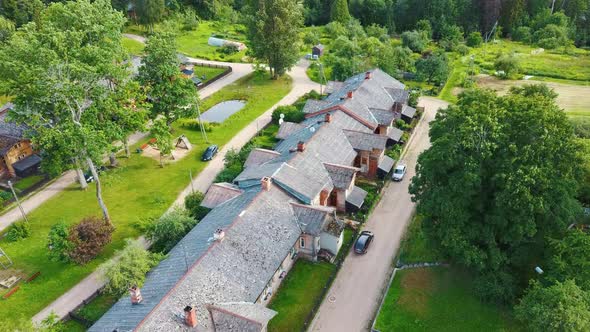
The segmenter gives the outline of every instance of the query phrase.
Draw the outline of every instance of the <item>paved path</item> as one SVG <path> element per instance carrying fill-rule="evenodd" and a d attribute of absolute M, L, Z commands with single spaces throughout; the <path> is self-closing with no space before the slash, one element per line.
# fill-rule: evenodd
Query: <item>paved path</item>
<path fill-rule="evenodd" d="M 54 196 L 68 187 L 77 180 L 75 171 L 68 171 L 61 176 L 56 180 L 44 188 L 30 195 L 21 201 L 24 211 L 29 213 Z M 253 72 L 252 64 L 236 63 L 226 63 L 189 58 L 192 61 L 230 66 L 232 67 L 232 72 L 224 77 L 211 84 L 199 91 L 200 98 L 205 98 L 218 91 L 225 86 L 232 83 L 241 78 Z M 21 211 L 15 206 L 0 216 L 0 232 L 4 229 L 22 218 Z M 135 143 L 145 137 L 146 133 L 139 133 L 130 136 L 130 145 Z M 134 36 L 143 39 L 141 36 Z"/>
<path fill-rule="evenodd" d="M 216 175 L 223 169 L 223 159 L 226 153 L 232 148 L 238 149 L 245 145 L 250 139 L 256 135 L 257 131 L 270 122 L 272 111 L 277 107 L 281 105 L 287 105 L 296 101 L 299 97 L 313 89 L 319 90 L 319 85 L 308 78 L 306 74 L 306 69 L 309 64 L 306 60 L 301 60 L 289 73 L 293 80 L 293 89 L 280 101 L 238 133 L 223 147 L 215 158 L 193 180 L 194 189 L 204 192 L 208 189 Z M 33 317 L 33 322 L 38 324 L 52 312 L 62 318 L 88 298 L 97 290 L 101 288 L 104 284 L 99 272 L 96 270 L 75 286 L 69 290 Z M 175 206 L 183 204 L 185 196 L 191 192 L 191 184 L 189 184 L 179 195 L 176 201 L 172 204 L 171 209 Z M 145 239 L 141 236 L 140 241 L 147 246 Z M 201 91 L 213 86 L 212 84 Z"/>
<path fill-rule="evenodd" d="M 423 118 L 409 142 L 406 152 L 402 160 L 408 167 L 408 172 L 401 183 L 390 182 L 386 188 L 382 198 L 370 216 L 363 229 L 375 232 L 375 238 L 368 252 L 363 256 L 352 254 L 348 255 L 331 288 L 326 297 L 334 301 L 325 300 L 322 304 L 308 331 L 337 332 L 356 332 L 369 330 L 374 316 L 384 292 L 392 266 L 393 260 L 397 253 L 401 239 L 414 212 L 414 205 L 411 201 L 408 191 L 408 186 L 411 178 L 415 173 L 415 168 L 418 155 L 430 145 L 428 134 L 429 122 L 434 119 L 437 108 L 446 107 L 447 103 L 438 99 L 425 97 L 420 99 L 420 105 L 425 106 L 426 110 Z"/>

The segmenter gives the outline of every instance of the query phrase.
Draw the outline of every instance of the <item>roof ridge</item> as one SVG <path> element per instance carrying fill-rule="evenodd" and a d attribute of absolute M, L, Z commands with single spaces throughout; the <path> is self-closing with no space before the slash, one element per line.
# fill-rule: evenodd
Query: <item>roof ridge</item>
<path fill-rule="evenodd" d="M 170 295 L 184 280 L 191 271 L 212 251 L 220 242 L 216 241 L 207 248 L 207 249 L 186 271 L 179 280 L 176 281 L 172 287 L 168 291 L 160 300 L 143 318 L 133 330 L 136 331 L 140 328 L 151 315 Z M 258 191 L 252 199 L 242 210 L 238 215 L 234 217 L 232 221 L 224 230 L 226 233 L 230 229 L 242 219 L 242 212 L 247 210 L 258 197 L 260 197 L 263 191 Z M 239 195 L 221 204 L 223 204 L 240 196 Z"/>
<path fill-rule="evenodd" d="M 210 186 L 215 186 L 222 187 L 226 189 L 232 190 L 238 192 L 243 193 L 243 190 L 239 188 L 235 187 L 236 186 L 232 184 L 227 182 L 217 182 L 219 183 L 214 183 Z M 222 202 L 221 204 L 223 204 Z"/>
<path fill-rule="evenodd" d="M 273 150 L 262 148 L 257 148 L 259 147 L 255 148 L 252 150 L 262 151 L 262 152 L 275 154 L 279 156 L 282 154 L 278 152 Z"/>
<path fill-rule="evenodd" d="M 238 318 L 243 319 L 248 321 L 262 326 L 263 324 L 262 323 L 257 321 L 230 311 L 229 310 L 218 307 L 214 304 L 210 304 L 206 306 L 209 311 L 214 310 L 216 310 L 233 316 Z M 216 323 L 215 322 L 212 318 L 214 324 Z M 240 303 L 238 302 L 233 302 L 236 303 Z"/>
<path fill-rule="evenodd" d="M 290 204 L 296 206 L 314 210 L 322 212 L 330 213 L 334 211 L 335 210 L 333 207 L 321 206 L 308 205 L 295 202 L 290 202 Z"/>
<path fill-rule="evenodd" d="M 332 163 L 327 162 L 323 162 L 323 165 L 333 166 L 335 167 L 347 169 L 358 171 L 360 171 L 360 168 L 357 167 L 344 165 Z"/>

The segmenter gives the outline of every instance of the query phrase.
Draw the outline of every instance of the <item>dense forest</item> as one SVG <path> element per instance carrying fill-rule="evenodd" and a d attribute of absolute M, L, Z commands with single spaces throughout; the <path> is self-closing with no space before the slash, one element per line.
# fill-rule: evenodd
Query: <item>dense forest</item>
<path fill-rule="evenodd" d="M 304 19 L 307 26 L 326 24 L 349 14 L 360 21 L 363 26 L 374 24 L 384 27 L 392 34 L 414 29 L 419 21 L 428 20 L 432 26 L 433 39 L 439 39 L 449 26 L 459 26 L 465 35 L 475 31 L 481 32 L 483 36 L 490 36 L 494 33 L 524 41 L 545 39 L 547 45 L 558 43 L 564 39 L 572 40 L 577 46 L 588 46 L 590 42 L 590 1 L 586 0 L 350 0 L 347 4 L 345 0 L 303 0 Z M 221 20 L 235 23 L 239 21 L 249 0 L 112 0 L 113 7 L 122 11 L 132 11 L 140 21 L 158 21 L 168 14 L 181 11 L 194 10 L 199 18 Z M 31 20 L 36 20 L 44 4 L 57 0 L 3 0 L 0 5 L 0 14 L 14 23 L 17 27 Z M 1 23 L 0 29 L 4 29 L 5 23 Z"/>

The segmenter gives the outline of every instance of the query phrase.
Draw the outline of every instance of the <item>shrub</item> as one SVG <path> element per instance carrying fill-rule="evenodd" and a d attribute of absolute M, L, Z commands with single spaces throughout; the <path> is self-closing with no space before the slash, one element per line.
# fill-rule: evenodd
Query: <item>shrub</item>
<path fill-rule="evenodd" d="M 473 48 L 480 47 L 483 43 L 483 39 L 481 33 L 477 31 L 474 31 L 469 34 L 466 40 L 466 45 L 470 47 L 475 47 Z"/>
<path fill-rule="evenodd" d="M 304 34 L 303 39 L 304 43 L 308 45 L 315 45 L 319 43 L 320 41 L 320 36 L 317 30 L 315 29 L 313 29 L 308 31 Z"/>
<path fill-rule="evenodd" d="M 374 37 L 378 39 L 383 42 L 387 42 L 389 39 L 388 31 L 387 28 L 373 23 L 365 28 L 366 34 L 370 37 Z"/>
<path fill-rule="evenodd" d="M 446 56 L 443 52 L 437 52 L 428 56 L 420 58 L 416 63 L 417 78 L 420 80 L 430 82 L 436 85 L 441 86 L 446 82 L 449 72 L 448 64 L 448 60 Z"/>
<path fill-rule="evenodd" d="M 241 165 L 232 165 L 232 166 L 224 168 L 221 172 L 219 172 L 214 181 L 215 183 L 222 182 L 231 182 L 242 172 L 243 168 Z"/>
<path fill-rule="evenodd" d="M 401 37 L 402 41 L 402 45 L 409 48 L 414 52 L 419 53 L 425 49 L 427 41 L 425 39 L 423 34 L 415 30 L 411 31 L 407 31 L 402 33 Z"/>
<path fill-rule="evenodd" d="M 112 259 L 103 264 L 99 269 L 106 280 L 105 291 L 116 296 L 120 296 L 126 293 L 130 287 L 135 285 L 142 287 L 147 272 L 153 267 L 163 258 L 163 254 L 151 253 L 148 251 L 137 241 L 133 241 L 128 239 L 125 248 L 116 255 L 118 259 Z"/>
<path fill-rule="evenodd" d="M 0 205 L 1 205 L 8 201 L 12 198 L 12 194 L 10 192 L 4 191 L 0 191 Z"/>
<path fill-rule="evenodd" d="M 58 222 L 52 226 L 49 232 L 47 241 L 48 243 L 48 255 L 52 261 L 57 261 L 66 262 L 70 261 L 69 253 L 72 248 L 72 243 L 68 240 L 69 236 L 69 230 L 67 225 L 63 222 Z"/>
<path fill-rule="evenodd" d="M 178 241 L 182 239 L 197 223 L 195 219 L 189 216 L 188 212 L 183 209 L 177 208 L 165 214 L 157 220 L 153 220 L 150 225 L 147 226 L 146 233 L 147 238 L 152 242 L 152 250 L 156 252 L 161 252 L 166 253 L 175 246 Z"/>
<path fill-rule="evenodd" d="M 189 31 L 197 29 L 199 23 L 197 15 L 193 8 L 187 7 L 181 17 L 182 30 L 185 31 Z"/>
<path fill-rule="evenodd" d="M 531 43 L 532 41 L 532 37 L 531 28 L 526 26 L 521 26 L 516 29 L 512 34 L 512 39 L 516 41 L 519 41 L 525 43 Z"/>
<path fill-rule="evenodd" d="M 441 39 L 439 43 L 441 47 L 442 47 L 447 51 L 452 51 L 456 49 L 463 40 L 463 34 L 462 30 L 459 26 L 453 25 L 444 25 L 441 32 Z"/>
<path fill-rule="evenodd" d="M 455 51 L 459 53 L 461 55 L 467 55 L 469 52 L 469 47 L 464 44 L 459 44 L 455 49 Z"/>
<path fill-rule="evenodd" d="M 29 223 L 25 221 L 19 221 L 21 222 L 16 222 L 12 224 L 10 228 L 5 237 L 6 239 L 7 240 L 11 242 L 15 242 L 28 237 L 30 236 L 31 232 Z"/>
<path fill-rule="evenodd" d="M 345 36 L 347 35 L 347 31 L 343 24 L 341 23 L 336 21 L 332 21 L 326 25 L 325 26 L 326 33 L 331 36 L 333 40 L 341 36 Z"/>
<path fill-rule="evenodd" d="M 272 114 L 272 122 L 278 124 L 281 114 L 285 114 L 284 115 L 283 121 L 294 122 L 299 123 L 305 119 L 305 113 L 294 106 L 291 105 L 287 106 L 280 106 L 275 109 Z"/>
<path fill-rule="evenodd" d="M 432 37 L 432 27 L 429 20 L 424 19 L 420 20 L 416 23 L 416 30 L 420 32 L 424 35 L 426 39 L 431 39 Z"/>
<path fill-rule="evenodd" d="M 186 209 L 191 217 L 198 221 L 202 220 L 211 209 L 204 207 L 200 205 L 204 198 L 204 194 L 198 191 L 196 191 L 186 196 L 184 202 L 185 209 Z"/>
<path fill-rule="evenodd" d="M 536 31 L 533 35 L 534 41 L 541 47 L 549 49 L 553 49 L 562 46 L 566 46 L 569 40 L 567 35 L 567 31 L 565 27 L 558 26 L 554 24 L 549 24 L 541 29 Z"/>
<path fill-rule="evenodd" d="M 227 55 L 231 55 L 236 53 L 240 51 L 239 50 L 238 46 L 230 43 L 226 43 L 217 49 L 217 52 Z"/>
<path fill-rule="evenodd" d="M 499 71 L 498 75 L 502 78 L 508 78 L 512 77 L 517 74 L 520 70 L 520 63 L 518 58 L 513 54 L 500 54 L 496 60 L 494 64 L 495 69 Z"/>
<path fill-rule="evenodd" d="M 574 132 L 578 137 L 583 138 L 590 138 L 590 119 L 589 119 L 585 117 L 576 117 L 574 118 L 570 118 L 570 121 L 574 130 Z"/>
<path fill-rule="evenodd" d="M 106 245 L 111 242 L 112 233 L 114 232 L 114 228 L 112 225 L 97 217 L 88 217 L 83 219 L 77 224 L 72 226 L 69 231 L 69 235 L 68 239 L 72 246 L 72 247 L 69 253 L 71 260 L 79 264 L 85 264 L 87 263 L 99 254 Z"/>
<path fill-rule="evenodd" d="M 201 122 L 198 121 L 200 120 L 194 119 L 184 119 L 180 120 L 180 126 L 184 128 L 196 131 L 200 131 L 202 129 L 200 128 Z M 213 131 L 213 127 L 217 125 L 217 124 L 204 121 L 202 123 L 203 127 L 206 132 L 211 132 Z"/>
<path fill-rule="evenodd" d="M 408 105 L 412 107 L 416 108 L 418 104 L 418 100 L 421 94 L 421 91 L 418 89 L 414 90 L 412 90 L 409 92 Z"/>

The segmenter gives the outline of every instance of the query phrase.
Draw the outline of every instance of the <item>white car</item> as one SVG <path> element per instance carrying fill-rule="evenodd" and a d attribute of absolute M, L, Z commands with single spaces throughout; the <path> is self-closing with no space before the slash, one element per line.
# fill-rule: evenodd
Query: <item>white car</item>
<path fill-rule="evenodd" d="M 394 181 L 398 181 L 398 182 L 402 180 L 405 174 L 407 169 L 406 165 L 402 164 L 398 164 L 394 170 L 392 177 L 393 182 Z"/>

